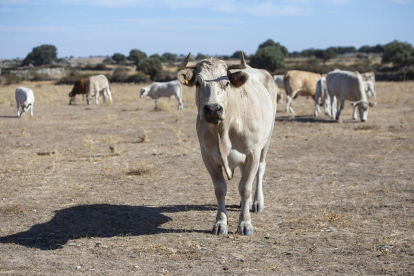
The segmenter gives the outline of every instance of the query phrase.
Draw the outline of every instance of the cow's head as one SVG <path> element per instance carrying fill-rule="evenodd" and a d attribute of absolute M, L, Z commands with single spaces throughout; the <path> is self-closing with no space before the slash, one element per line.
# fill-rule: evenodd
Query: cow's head
<path fill-rule="evenodd" d="M 368 112 L 369 107 L 373 107 L 376 106 L 377 103 L 376 102 L 364 101 L 360 100 L 362 101 L 353 102 L 349 103 L 355 108 L 357 105 L 359 114 L 361 122 L 367 122 Z"/>
<path fill-rule="evenodd" d="M 150 88 L 144 87 L 142 89 L 141 87 L 140 94 L 140 98 L 142 98 L 148 95 L 149 89 Z"/>
<path fill-rule="evenodd" d="M 25 102 L 21 104 L 21 106 L 22 110 L 21 115 L 29 110 L 31 106 L 31 103 L 27 103 Z"/>
<path fill-rule="evenodd" d="M 242 71 L 231 72 L 232 69 L 243 69 L 247 68 L 243 53 L 241 51 L 241 64 L 230 65 L 221 60 L 215 59 L 205 59 L 197 63 L 189 63 L 191 52 L 180 66 L 180 67 L 185 69 L 178 72 L 177 76 L 179 81 L 184 85 L 191 87 L 195 85 L 196 87 L 196 103 L 199 113 L 200 119 L 210 124 L 217 124 L 225 119 L 228 102 L 229 93 L 232 93 L 234 89 L 243 86 L 247 81 L 249 77 L 247 73 Z"/>

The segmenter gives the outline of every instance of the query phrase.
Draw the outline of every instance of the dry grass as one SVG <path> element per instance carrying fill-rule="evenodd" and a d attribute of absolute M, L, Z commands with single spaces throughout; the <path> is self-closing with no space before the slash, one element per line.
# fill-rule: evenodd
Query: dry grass
<path fill-rule="evenodd" d="M 37 95 L 33 117 L 15 118 L 14 87 L 0 87 L 0 128 L 0 275 L 70 275 L 74 274 L 109 275 L 125 274 L 150 275 L 388 275 L 411 275 L 414 270 L 414 199 L 412 153 L 414 149 L 414 83 L 376 83 L 378 105 L 370 110 L 367 124 L 352 120 L 352 108 L 347 104 L 343 111 L 343 123 L 339 124 L 324 116 L 313 118 L 313 101 L 300 97 L 294 102 L 295 116 L 288 116 L 279 104 L 274 132 L 266 160 L 266 172 L 264 176 L 265 212 L 251 215 L 255 233 L 249 237 L 242 237 L 236 233 L 240 210 L 238 186 L 240 172 L 236 169 L 234 180 L 228 181 L 226 202 L 229 219 L 229 235 L 215 236 L 210 233 L 216 214 L 216 201 L 212 184 L 201 158 L 195 123 L 197 111 L 194 105 L 194 90 L 184 89 L 184 110 L 176 112 L 176 99 L 171 100 L 172 111 L 154 112 L 154 100 L 138 98 L 140 85 L 113 84 L 114 103 L 110 105 L 88 105 L 80 100 L 74 105 L 68 106 L 70 86 L 54 86 L 49 82 L 28 83 Z"/>

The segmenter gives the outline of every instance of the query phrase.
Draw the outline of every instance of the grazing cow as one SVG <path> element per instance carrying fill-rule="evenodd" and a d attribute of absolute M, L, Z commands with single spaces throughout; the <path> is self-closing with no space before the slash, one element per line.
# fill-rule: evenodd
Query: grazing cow
<path fill-rule="evenodd" d="M 298 96 L 310 96 L 315 100 L 315 94 L 317 81 L 321 78 L 321 75 L 316 73 L 295 70 L 291 70 L 286 73 L 284 77 L 284 83 L 286 94 L 286 104 L 285 109 L 288 113 L 290 112 L 295 113 L 291 106 L 292 99 L 294 99 Z"/>
<path fill-rule="evenodd" d="M 75 96 L 79 94 L 83 96 L 85 96 L 87 92 L 86 91 L 86 85 L 88 78 L 82 78 L 76 81 L 72 90 L 69 94 L 70 100 L 69 105 L 70 105 L 74 102 L 75 98 Z"/>
<path fill-rule="evenodd" d="M 368 97 L 368 99 L 373 95 L 375 100 L 377 100 L 376 91 L 375 93 L 374 83 L 370 80 L 366 80 L 368 81 L 364 81 L 364 85 L 365 91 Z"/>
<path fill-rule="evenodd" d="M 361 75 L 364 81 L 371 81 L 375 86 L 375 73 L 371 71 L 371 72 L 362 73 Z"/>
<path fill-rule="evenodd" d="M 99 93 L 102 92 L 103 94 L 103 100 L 105 104 L 106 94 L 110 100 L 111 104 L 113 102 L 112 99 L 109 83 L 108 79 L 103 75 L 95 75 L 97 76 L 93 76 L 89 77 L 86 83 L 86 90 L 87 104 L 90 105 L 90 101 L 93 96 L 95 96 L 96 100 L 96 102 L 97 106 L 99 102 L 98 103 Z"/>
<path fill-rule="evenodd" d="M 251 235 L 253 231 L 249 209 L 251 204 L 253 212 L 262 212 L 264 208 L 264 200 L 262 186 L 262 181 L 266 166 L 265 159 L 268 150 L 275 121 L 277 88 L 270 74 L 266 70 L 254 69 L 246 64 L 243 53 L 241 51 L 241 64 L 229 65 L 224 61 L 212 58 L 188 64 L 191 52 L 180 66 L 185 69 L 178 72 L 178 78 L 183 85 L 196 86 L 196 104 L 198 112 L 196 126 L 202 158 L 206 168 L 210 175 L 213 183 L 218 206 L 217 216 L 213 229 L 213 234 L 226 234 L 228 230 L 228 220 L 225 205 L 225 200 L 227 188 L 224 173 L 230 181 L 233 177 L 235 167 L 239 167 L 242 174 L 239 184 L 239 193 L 241 197 L 241 210 L 238 227 L 238 233 L 242 235 Z M 251 199 L 253 181 L 257 177 L 254 200 Z"/>
<path fill-rule="evenodd" d="M 281 91 L 279 90 L 281 89 L 285 89 L 283 81 L 284 77 L 284 75 L 274 75 L 273 78 L 275 82 L 279 89 L 278 92 L 277 97 L 277 101 L 278 103 L 282 103 L 283 101 L 283 96 Z"/>
<path fill-rule="evenodd" d="M 15 91 L 15 96 L 17 108 L 17 117 L 21 117 L 21 115 L 22 115 L 30 109 L 31 115 L 32 117 L 33 115 L 33 108 L 34 102 L 35 100 L 33 91 L 31 89 L 24 87 L 18 87 Z M 21 106 L 21 113 L 19 110 Z"/>
<path fill-rule="evenodd" d="M 357 106 L 360 115 L 360 119 L 363 123 L 367 120 L 368 112 L 369 107 L 372 107 L 376 105 L 376 103 L 368 102 L 364 87 L 364 83 L 361 75 L 359 72 L 355 72 L 336 70 L 329 73 L 326 78 L 328 92 L 331 98 L 335 97 L 338 101 L 338 105 L 336 115 L 333 111 L 330 118 L 334 119 L 339 120 L 341 111 L 343 109 L 345 100 L 354 101 L 350 103 L 354 107 L 353 118 L 355 120 L 357 119 L 356 108 Z M 334 102 L 333 100 L 331 104 L 333 110 L 335 109 Z"/>
<path fill-rule="evenodd" d="M 147 96 L 155 100 L 155 108 L 153 109 L 157 110 L 158 109 L 157 104 L 157 100 L 161 97 L 168 97 L 168 98 L 174 95 L 177 98 L 178 102 L 178 110 L 182 110 L 183 109 L 182 98 L 182 88 L 180 82 L 177 80 L 173 80 L 175 81 L 165 82 L 166 83 L 155 82 L 145 87 L 141 88 L 140 93 L 140 98 Z"/>
<path fill-rule="evenodd" d="M 319 106 L 322 104 L 324 108 L 325 114 L 330 117 L 331 117 L 331 99 L 327 90 L 326 83 L 326 77 L 322 76 L 320 80 L 318 80 L 315 92 L 315 105 L 314 116 L 318 118 L 318 114 L 320 111 Z M 319 99 L 321 99 L 321 104 L 319 100 Z"/>

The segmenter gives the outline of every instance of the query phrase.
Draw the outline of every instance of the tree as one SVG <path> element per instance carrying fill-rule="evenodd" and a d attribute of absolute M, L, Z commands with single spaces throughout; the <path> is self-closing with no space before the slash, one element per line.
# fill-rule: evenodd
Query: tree
<path fill-rule="evenodd" d="M 279 43 L 275 43 L 272 39 L 269 39 L 267 40 L 261 44 L 260 44 L 258 48 L 261 49 L 261 48 L 272 47 L 279 49 L 284 56 L 284 57 L 288 57 L 288 53 L 289 55 L 287 48 L 283 46 Z"/>
<path fill-rule="evenodd" d="M 328 50 L 316 50 L 314 54 L 316 58 L 322 59 L 324 63 L 328 60 L 337 57 L 337 55 L 333 49 L 331 48 L 326 49 Z"/>
<path fill-rule="evenodd" d="M 162 66 L 160 58 L 153 57 L 142 60 L 137 66 L 137 71 L 141 71 L 148 75 L 150 75 L 151 79 L 151 80 L 155 80 L 157 76 L 162 70 Z"/>
<path fill-rule="evenodd" d="M 380 44 L 376 44 L 378 45 L 372 46 L 364 45 L 358 49 L 358 52 L 365 53 L 383 53 L 384 51 L 384 46 Z"/>
<path fill-rule="evenodd" d="M 175 62 L 177 58 L 177 55 L 175 54 L 169 53 L 167 52 L 161 55 L 161 57 L 162 61 L 165 62 Z"/>
<path fill-rule="evenodd" d="M 25 65 L 32 64 L 37 66 L 49 64 L 57 60 L 57 50 L 55 46 L 53 45 L 47 45 L 46 44 L 36 47 L 35 46 L 32 50 L 26 57 L 23 61 L 23 65 Z"/>
<path fill-rule="evenodd" d="M 158 54 L 154 54 L 149 57 L 150 58 L 158 58 L 161 62 L 162 60 L 162 59 L 160 55 Z"/>
<path fill-rule="evenodd" d="M 391 62 L 398 66 L 402 68 L 405 68 L 409 66 L 414 64 L 414 49 L 412 45 L 408 43 L 404 43 L 396 40 L 384 46 L 384 51 L 382 59 L 382 63 L 387 63 Z"/>
<path fill-rule="evenodd" d="M 133 62 L 133 63 L 137 65 L 141 61 L 147 58 L 147 55 L 143 52 L 139 50 L 135 49 L 132 49 L 129 54 L 128 59 L 129 60 Z"/>
<path fill-rule="evenodd" d="M 114 53 L 114 55 L 112 57 L 113 60 L 118 64 L 126 61 L 126 56 L 120 53 Z"/>
<path fill-rule="evenodd" d="M 207 56 L 203 54 L 200 53 L 199 52 L 195 58 L 195 60 L 202 60 L 207 58 Z"/>
<path fill-rule="evenodd" d="M 279 48 L 275 47 L 263 47 L 265 48 L 260 48 L 256 51 L 255 55 L 252 56 L 250 60 L 250 65 L 255 68 L 264 69 L 268 69 L 266 70 L 273 71 L 282 68 L 284 63 L 284 55 Z"/>

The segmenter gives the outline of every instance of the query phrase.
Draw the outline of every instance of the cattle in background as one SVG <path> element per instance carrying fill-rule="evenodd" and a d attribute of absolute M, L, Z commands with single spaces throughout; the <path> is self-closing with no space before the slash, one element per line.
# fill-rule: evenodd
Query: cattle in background
<path fill-rule="evenodd" d="M 361 75 L 364 81 L 371 81 L 375 87 L 375 73 L 371 71 L 372 72 L 361 73 Z"/>
<path fill-rule="evenodd" d="M 166 97 L 171 98 L 169 97 L 174 96 L 177 98 L 178 104 L 178 110 L 182 110 L 183 109 L 182 98 L 182 88 L 180 83 L 177 79 L 172 81 L 163 83 L 157 82 L 155 82 L 145 87 L 142 87 L 140 91 L 140 98 L 147 96 L 155 100 L 155 108 L 153 109 L 157 110 L 158 109 L 157 104 L 157 100 L 161 97 Z"/>
<path fill-rule="evenodd" d="M 317 117 L 320 110 L 319 106 L 322 105 L 324 108 L 325 115 L 331 117 L 331 99 L 329 94 L 327 90 L 326 81 L 326 77 L 322 76 L 320 80 L 318 80 L 315 92 L 315 105 L 314 116 Z"/>
<path fill-rule="evenodd" d="M 90 105 L 90 101 L 93 96 L 95 96 L 96 100 L 96 101 L 97 106 L 99 103 L 98 99 L 101 92 L 103 93 L 103 98 L 104 104 L 106 100 L 106 96 L 109 98 L 111 103 L 113 102 L 112 99 L 109 83 L 108 79 L 103 75 L 95 75 L 97 76 L 93 76 L 89 77 L 86 83 L 86 92 L 87 104 Z"/>
<path fill-rule="evenodd" d="M 377 100 L 376 91 L 375 93 L 374 83 L 370 80 L 366 80 L 368 81 L 364 81 L 364 85 L 365 91 L 368 97 L 368 99 L 372 96 L 374 96 L 374 99 Z"/>
<path fill-rule="evenodd" d="M 15 96 L 17 108 L 17 117 L 21 117 L 21 115 L 22 115 L 30 109 L 31 116 L 33 116 L 33 108 L 34 102 L 35 100 L 33 91 L 31 89 L 24 87 L 18 87 L 15 91 Z M 20 106 L 21 108 L 21 113 L 20 110 Z"/>
<path fill-rule="evenodd" d="M 280 89 L 285 89 L 283 81 L 284 77 L 284 75 L 274 75 L 273 78 L 276 84 L 279 89 L 278 88 L 277 101 L 278 103 L 282 103 L 283 101 L 283 95 Z"/>
<path fill-rule="evenodd" d="M 335 115 L 333 111 L 330 118 L 334 119 L 339 120 L 341 111 L 343 109 L 345 100 L 353 101 L 355 102 L 350 102 L 354 109 L 353 116 L 354 121 L 357 119 L 356 108 L 358 108 L 360 119 L 363 123 L 367 120 L 369 107 L 372 107 L 376 105 L 376 103 L 368 102 L 364 87 L 364 82 L 360 73 L 356 72 L 344 71 L 340 70 L 336 70 L 329 73 L 326 78 L 328 92 L 331 98 L 336 97 L 338 104 L 337 111 Z M 335 109 L 333 100 L 331 104 L 333 110 Z"/>
<path fill-rule="evenodd" d="M 70 100 L 69 104 L 71 105 L 74 101 L 75 100 L 75 96 L 79 94 L 80 95 L 85 96 L 87 92 L 86 91 L 86 83 L 88 79 L 89 78 L 82 78 L 76 81 L 72 90 L 69 94 Z"/>
<path fill-rule="evenodd" d="M 183 85 L 190 86 L 196 85 L 196 104 L 198 112 L 196 126 L 202 158 L 206 168 L 210 175 L 213 183 L 218 206 L 216 218 L 213 228 L 213 234 L 228 234 L 228 218 L 226 213 L 225 200 L 227 188 L 224 173 L 230 181 L 233 177 L 235 167 L 241 168 L 242 176 L 239 185 L 239 193 L 241 197 L 241 213 L 239 218 L 238 233 L 242 235 L 251 235 L 253 231 L 249 209 L 251 204 L 253 212 L 262 212 L 264 208 L 264 200 L 262 186 L 262 181 L 266 165 L 265 160 L 271 139 L 276 113 L 277 88 L 271 75 L 266 70 L 254 69 L 246 64 L 243 53 L 241 51 L 241 64 L 229 65 L 224 61 L 216 59 L 205 59 L 197 63 L 188 63 L 191 53 L 187 57 L 181 66 L 184 70 L 178 71 L 178 78 Z M 257 176 L 255 196 L 252 202 L 252 184 Z"/>
<path fill-rule="evenodd" d="M 310 96 L 315 100 L 315 94 L 317 81 L 321 78 L 320 74 L 310 72 L 294 70 L 286 72 L 284 79 L 284 85 L 286 93 L 286 104 L 285 109 L 288 113 L 290 112 L 294 113 L 292 106 L 291 108 L 292 99 L 294 99 L 298 96 Z"/>

